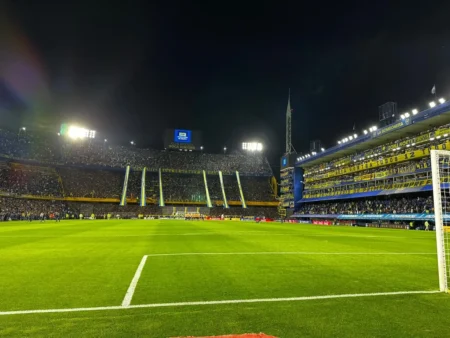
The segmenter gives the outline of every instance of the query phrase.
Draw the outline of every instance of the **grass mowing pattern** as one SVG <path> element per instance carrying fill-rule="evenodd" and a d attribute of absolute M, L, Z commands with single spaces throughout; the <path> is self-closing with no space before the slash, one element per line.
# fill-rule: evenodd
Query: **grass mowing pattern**
<path fill-rule="evenodd" d="M 2 223 L 0 227 L 0 289 L 3 295 L 0 305 L 0 311 L 107 306 L 120 305 L 143 255 L 169 253 L 313 252 L 317 254 L 285 255 L 215 255 L 149 256 L 133 297 L 132 304 L 312 296 L 336 294 L 428 290 L 436 290 L 438 283 L 434 233 L 369 228 L 321 227 L 307 225 L 231 222 L 140 221 L 66 221 L 59 223 Z M 429 295 L 409 295 L 367 298 L 335 299 L 296 302 L 212 305 L 178 308 L 132 309 L 124 311 L 19 315 L 0 317 L 0 336 L 98 336 L 113 337 L 134 336 L 161 337 L 256 332 L 263 332 L 281 337 L 359 336 L 370 337 L 423 337 L 448 335 L 450 296 L 441 294 Z M 389 253 L 407 253 L 393 256 Z"/>

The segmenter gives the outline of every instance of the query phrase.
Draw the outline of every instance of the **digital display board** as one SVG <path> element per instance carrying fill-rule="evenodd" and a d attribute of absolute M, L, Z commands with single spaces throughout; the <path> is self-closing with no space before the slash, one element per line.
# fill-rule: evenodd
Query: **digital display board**
<path fill-rule="evenodd" d="M 163 140 L 165 149 L 178 150 L 188 151 L 201 150 L 202 142 L 202 134 L 199 130 L 183 129 L 166 129 L 164 134 L 164 138 Z"/>
<path fill-rule="evenodd" d="M 190 130 L 182 130 L 176 129 L 174 132 L 174 142 L 177 143 L 191 143 L 191 138 L 192 140 L 191 134 L 192 136 L 192 131 Z"/>

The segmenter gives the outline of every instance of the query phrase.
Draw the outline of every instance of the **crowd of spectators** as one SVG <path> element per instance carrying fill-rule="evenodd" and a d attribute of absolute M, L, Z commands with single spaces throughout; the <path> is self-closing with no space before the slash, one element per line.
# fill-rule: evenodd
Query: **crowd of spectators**
<path fill-rule="evenodd" d="M 240 179 L 242 188 L 244 193 L 244 197 L 246 201 L 275 201 L 275 195 L 273 190 L 267 177 L 255 177 L 242 176 Z"/>
<path fill-rule="evenodd" d="M 201 202 L 206 203 L 206 192 L 203 177 L 203 175 L 197 174 L 181 174 L 165 173 L 162 175 L 163 185 L 163 189 L 164 199 L 168 201 L 187 202 Z"/>
<path fill-rule="evenodd" d="M 101 219 L 110 217 L 131 218 L 154 216 L 173 216 L 174 212 L 172 208 L 163 208 L 153 204 L 141 207 L 137 204 L 128 204 L 124 206 L 120 206 L 116 203 L 91 203 L 69 202 L 49 200 L 34 200 L 18 198 L 0 197 L 0 221 L 15 220 L 27 220 L 30 218 L 34 220 L 39 219 L 40 214 L 44 213 L 45 217 L 53 213 L 59 213 L 61 218 L 78 219 L 81 213 L 85 217 L 89 217 L 93 214 L 95 218 Z M 263 207 L 250 207 L 246 209 L 239 207 L 233 207 L 226 209 L 219 207 L 214 208 L 193 208 L 203 215 L 212 217 L 229 216 L 239 217 L 244 216 L 274 218 L 278 217 L 277 208 Z M 184 206 L 176 208 L 182 210 L 181 214 L 184 214 Z"/>
<path fill-rule="evenodd" d="M 43 133 L 21 130 L 17 133 L 0 128 L 0 155 L 16 159 L 27 159 L 49 164 L 82 165 L 122 168 L 128 165 L 135 169 L 141 169 L 145 167 L 155 169 L 198 170 L 231 172 L 238 171 L 242 174 L 271 176 L 272 171 L 266 158 L 261 154 L 243 154 L 239 153 L 221 154 L 209 154 L 201 152 L 179 151 L 163 151 L 139 148 L 135 146 L 124 147 L 110 144 L 102 140 L 92 139 L 78 140 L 74 141 L 62 136 L 58 136 L 54 133 Z"/>
<path fill-rule="evenodd" d="M 230 201 L 239 201 L 241 200 L 239 188 L 237 181 L 237 179 L 235 175 L 225 175 L 224 177 L 223 175 L 223 180 L 224 188 L 227 200 Z"/>
<path fill-rule="evenodd" d="M 400 197 L 390 196 L 368 199 L 362 199 L 343 201 L 338 201 L 314 203 L 303 203 L 296 214 L 312 215 L 347 214 L 390 214 L 425 213 L 434 213 L 432 195 L 424 196 L 412 196 L 404 195 Z"/>
<path fill-rule="evenodd" d="M 58 212 L 62 215 L 67 213 L 71 213 L 70 209 L 64 202 L 47 200 L 31 200 L 19 198 L 14 198 L 0 197 L 0 221 L 12 219 L 13 220 L 30 218 L 33 219 L 38 219 L 40 213 L 48 214 L 51 213 Z"/>
<path fill-rule="evenodd" d="M 90 170 L 66 167 L 60 167 L 57 169 L 62 181 L 65 195 L 69 197 L 80 197 L 103 198 L 120 198 L 125 170 L 119 171 L 95 170 Z"/>
<path fill-rule="evenodd" d="M 17 163 L 0 162 L 0 191 L 12 195 L 29 195 L 53 197 L 62 197 L 62 190 L 56 172 L 53 168 L 36 166 L 30 166 Z"/>

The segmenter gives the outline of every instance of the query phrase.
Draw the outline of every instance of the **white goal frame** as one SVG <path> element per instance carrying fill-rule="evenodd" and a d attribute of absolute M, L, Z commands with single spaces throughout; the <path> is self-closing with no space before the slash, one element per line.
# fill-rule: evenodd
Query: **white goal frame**
<path fill-rule="evenodd" d="M 439 159 L 446 158 L 450 161 L 450 151 L 444 150 L 431 150 L 431 159 L 432 181 L 433 194 L 436 237 L 437 253 L 438 257 L 439 287 L 440 291 L 445 292 L 449 292 L 447 262 L 448 257 L 446 257 L 447 253 L 450 249 L 446 247 L 446 236 L 450 236 L 450 234 L 446 234 L 444 224 L 446 215 L 443 214 L 443 208 L 446 212 L 447 202 L 447 197 L 442 200 L 442 196 L 449 197 L 449 208 L 450 206 L 450 189 L 442 186 L 441 183 L 441 168 L 439 163 Z"/>

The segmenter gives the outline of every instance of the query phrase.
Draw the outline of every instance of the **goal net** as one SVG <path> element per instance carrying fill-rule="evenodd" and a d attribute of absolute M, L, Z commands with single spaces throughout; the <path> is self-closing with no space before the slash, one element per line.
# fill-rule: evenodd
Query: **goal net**
<path fill-rule="evenodd" d="M 450 232 L 450 151 L 442 150 L 431 150 L 432 181 L 434 206 L 434 211 L 436 235 L 439 273 L 439 281 L 440 291 L 449 292 L 449 287 L 450 249 L 449 242 Z"/>

